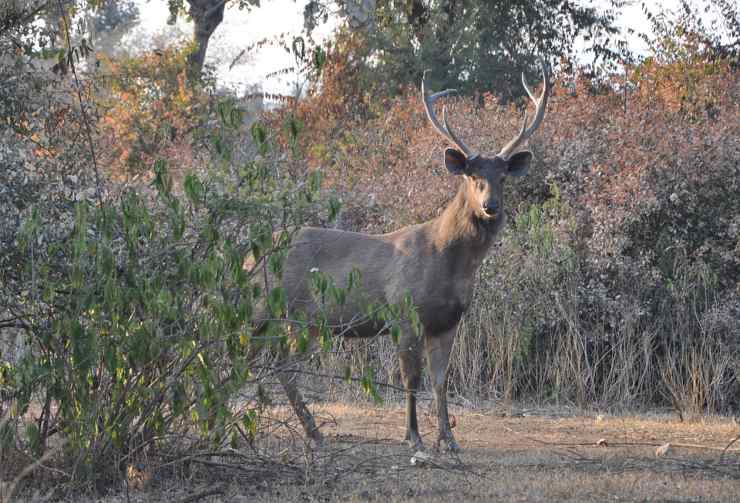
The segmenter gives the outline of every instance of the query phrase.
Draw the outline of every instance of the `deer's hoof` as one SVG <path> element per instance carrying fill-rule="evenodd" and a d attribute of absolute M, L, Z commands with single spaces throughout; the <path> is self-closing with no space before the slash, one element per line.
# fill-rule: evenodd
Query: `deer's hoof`
<path fill-rule="evenodd" d="M 318 429 L 314 429 L 308 436 L 310 440 L 314 447 L 321 448 L 324 444 L 324 438 L 320 431 Z"/>
<path fill-rule="evenodd" d="M 440 438 L 437 443 L 437 449 L 440 450 L 453 453 L 460 453 L 461 449 L 459 445 L 453 437 L 446 437 L 444 438 Z"/>
<path fill-rule="evenodd" d="M 415 432 L 407 432 L 404 441 L 404 443 L 416 451 L 424 451 L 425 449 L 423 442 L 420 436 Z"/>

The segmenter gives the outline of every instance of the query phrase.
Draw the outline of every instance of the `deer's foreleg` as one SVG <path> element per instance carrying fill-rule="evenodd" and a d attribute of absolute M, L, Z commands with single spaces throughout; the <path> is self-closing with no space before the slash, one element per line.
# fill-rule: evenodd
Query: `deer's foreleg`
<path fill-rule="evenodd" d="M 398 351 L 400 363 L 400 367 L 406 393 L 406 430 L 405 441 L 413 448 L 422 451 L 424 447 L 422 439 L 419 433 L 416 409 L 416 395 L 419 389 L 421 378 L 421 345 L 417 336 L 410 330 L 406 330 L 399 343 L 399 347 Z"/>
<path fill-rule="evenodd" d="M 450 356 L 457 326 L 441 334 L 424 336 L 425 350 L 436 404 L 439 434 L 437 442 L 438 447 L 441 442 L 445 442 L 448 450 L 456 452 L 460 449 L 455 439 L 450 426 L 447 402 L 447 373 Z"/>

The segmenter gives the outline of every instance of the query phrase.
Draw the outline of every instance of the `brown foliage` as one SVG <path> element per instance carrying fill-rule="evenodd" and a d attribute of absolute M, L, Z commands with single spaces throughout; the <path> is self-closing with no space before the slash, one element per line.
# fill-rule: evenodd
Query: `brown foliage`
<path fill-rule="evenodd" d="M 686 250 L 693 258 L 709 257 L 724 273 L 740 269 L 740 256 L 729 252 L 738 247 L 737 161 L 740 157 L 740 80 L 728 63 L 695 61 L 665 64 L 650 60 L 630 71 L 625 97 L 623 76 L 597 86 L 584 78 L 576 81 L 577 95 L 571 96 L 564 87 L 556 86 L 544 124 L 529 146 L 538 158 L 530 178 L 510 183 L 507 196 L 515 204 L 539 202 L 548 197 L 547 183 L 555 182 L 574 207 L 584 213 L 591 255 L 606 256 L 660 252 L 666 245 Z M 279 112 L 272 120 L 278 123 L 289 114 L 303 122 L 308 133 L 302 137 L 307 169 L 324 168 L 326 185 L 347 194 L 345 205 L 363 207 L 373 218 L 354 225 L 372 231 L 385 231 L 434 216 L 451 196 L 458 182 L 441 165 L 444 141 L 433 132 L 423 112 L 418 89 L 406 89 L 400 96 L 375 99 L 364 93 L 351 53 L 352 47 L 344 47 L 331 55 L 323 77 L 321 90 L 291 109 Z M 455 98 L 448 100 L 450 120 L 463 137 L 483 153 L 492 154 L 519 128 L 520 112 L 488 95 L 481 99 Z"/>
<path fill-rule="evenodd" d="M 166 158 L 175 169 L 181 172 L 187 172 L 195 166 L 196 151 L 193 147 L 197 130 L 211 103 L 207 94 L 187 79 L 187 51 L 171 48 L 147 53 L 133 57 L 110 58 L 102 54 L 98 55 L 102 63 L 102 73 L 107 76 L 102 91 L 96 98 L 100 112 L 98 149 L 104 155 L 103 162 L 113 179 L 123 180 L 149 170 L 156 158 Z"/>
<path fill-rule="evenodd" d="M 537 158 L 527 178 L 507 181 L 505 206 L 511 217 L 501 245 L 484 265 L 474 303 L 462 326 L 451 374 L 451 387 L 479 396 L 571 400 L 582 403 L 633 405 L 663 403 L 695 411 L 724 409 L 737 405 L 740 348 L 734 336 L 740 326 L 740 79 L 731 64 L 721 59 L 686 58 L 668 61 L 648 60 L 627 73 L 598 83 L 577 77 L 574 94 L 565 86 L 555 85 L 544 123 L 527 147 Z M 359 91 L 350 98 L 341 94 L 358 84 L 350 56 L 340 53 L 330 60 L 320 92 L 270 118 L 276 125 L 290 117 L 303 121 L 307 133 L 300 137 L 307 170 L 323 168 L 327 188 L 339 191 L 345 201 L 340 225 L 356 230 L 383 232 L 435 216 L 454 193 L 458 181 L 443 168 L 442 153 L 447 144 L 428 125 L 417 88 L 405 89 L 399 96 L 374 98 Z M 491 156 L 518 131 L 522 111 L 487 94 L 481 97 L 447 99 L 450 122 L 471 147 Z M 397 371 L 392 361 L 378 361 L 392 379 Z M 381 340 L 368 355 L 391 354 Z M 573 82 L 562 74 L 555 82 Z"/>

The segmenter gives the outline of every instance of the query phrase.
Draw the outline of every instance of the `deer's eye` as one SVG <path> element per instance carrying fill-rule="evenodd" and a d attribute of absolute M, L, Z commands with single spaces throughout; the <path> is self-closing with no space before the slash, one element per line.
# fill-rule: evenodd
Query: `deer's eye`
<path fill-rule="evenodd" d="M 486 186 L 486 183 L 484 179 L 478 179 L 476 183 L 477 188 L 482 191 L 485 190 Z"/>

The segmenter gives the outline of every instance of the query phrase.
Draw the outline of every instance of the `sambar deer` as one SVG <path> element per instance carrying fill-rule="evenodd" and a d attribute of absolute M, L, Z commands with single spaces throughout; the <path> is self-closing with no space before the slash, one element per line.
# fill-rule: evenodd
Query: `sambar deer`
<path fill-rule="evenodd" d="M 522 130 L 493 157 L 483 157 L 469 148 L 447 123 L 446 107 L 440 123 L 433 109 L 435 101 L 455 91 L 449 89 L 429 96 L 423 78 L 421 88 L 427 116 L 436 131 L 457 147 L 445 149 L 444 163 L 451 174 L 460 175 L 462 180 L 456 196 L 437 218 L 383 235 L 374 235 L 322 228 L 305 227 L 298 231 L 286 258 L 282 279 L 290 310 L 300 310 L 310 315 L 318 308 L 310 292 L 309 272 L 318 270 L 332 277 L 338 286 L 345 287 L 350 274 L 355 268 L 361 272 L 363 297 L 370 302 L 396 304 L 409 293 L 417 310 L 422 330 L 418 337 L 407 322 L 403 327 L 398 349 L 407 402 L 405 440 L 415 449 L 423 449 L 416 413 L 416 394 L 420 386 L 422 352 L 427 357 L 438 419 L 438 447 L 443 440 L 450 451 L 460 450 L 450 427 L 446 395 L 446 378 L 451 349 L 458 325 L 471 299 L 476 272 L 504 223 L 503 180 L 508 176 L 518 177 L 526 174 L 533 155 L 528 151 L 514 152 L 520 144 L 532 135 L 542 122 L 547 104 L 549 83 L 544 62 L 540 61 L 544 84 L 539 100 L 534 96 L 522 74 L 522 84 L 536 108 L 534 120 L 528 125 L 525 111 Z M 314 419 L 288 371 L 279 374 L 290 402 L 309 437 L 320 443 L 322 438 Z M 364 312 L 358 302 L 347 302 L 331 314 L 330 322 L 339 326 Z M 365 337 L 376 335 L 383 327 L 372 321 L 352 325 L 350 335 Z"/>

